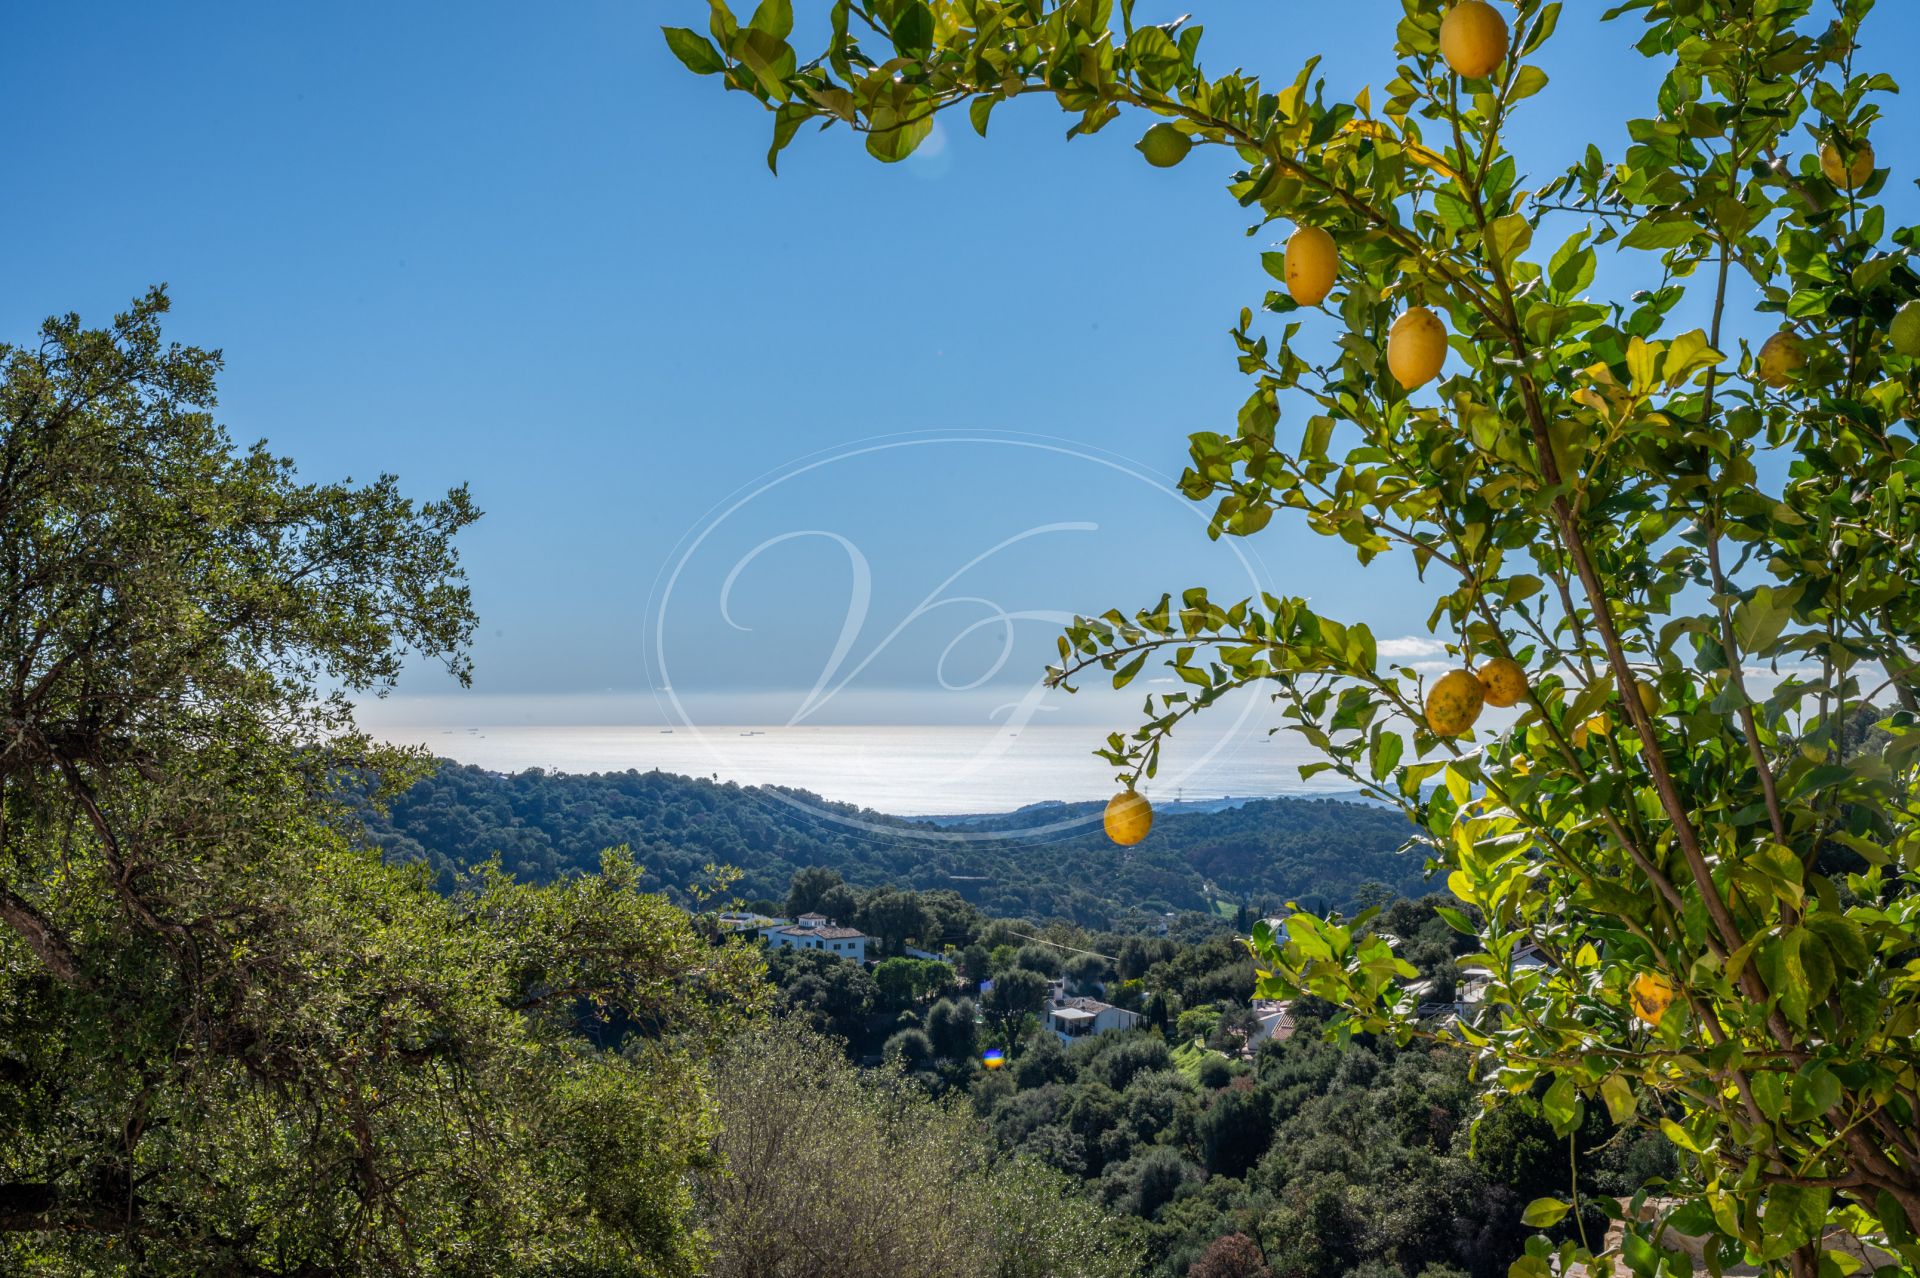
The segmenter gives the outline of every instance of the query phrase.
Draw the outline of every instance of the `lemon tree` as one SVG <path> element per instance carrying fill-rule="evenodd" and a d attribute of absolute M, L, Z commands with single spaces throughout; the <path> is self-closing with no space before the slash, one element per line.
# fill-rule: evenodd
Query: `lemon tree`
<path fill-rule="evenodd" d="M 1872 0 L 1626 0 L 1609 14 L 1621 41 L 1660 66 L 1658 94 L 1616 155 L 1591 145 L 1571 171 L 1540 176 L 1506 145 L 1515 116 L 1538 106 L 1560 4 L 1411 1 L 1379 42 L 1382 94 L 1330 100 L 1312 62 L 1280 80 L 1202 70 L 1198 24 L 1138 24 L 1127 0 L 841 0 L 826 10 L 827 47 L 802 61 L 787 0 L 766 0 L 744 20 L 714 0 L 708 32 L 667 31 L 679 58 L 773 112 L 772 163 L 803 123 L 845 126 L 881 161 L 903 159 L 951 107 L 982 133 L 1012 99 L 1041 98 L 1074 115 L 1070 136 L 1129 121 L 1156 165 L 1220 147 L 1238 164 L 1227 189 L 1259 227 L 1324 231 L 1260 259 L 1274 281 L 1239 312 L 1232 333 L 1249 393 L 1236 421 L 1193 436 L 1184 492 L 1213 506 L 1212 535 L 1256 536 L 1281 514 L 1344 546 L 1361 563 L 1407 555 L 1432 593 L 1430 627 L 1455 653 L 1432 723 L 1430 682 L 1382 656 L 1370 630 L 1281 595 L 1219 601 L 1198 589 L 1077 622 L 1062 639 L 1057 682 L 1098 674 L 1123 687 L 1156 659 L 1181 680 L 1103 750 L 1129 784 L 1153 772 L 1169 731 L 1243 688 L 1269 692 L 1331 770 L 1410 813 L 1489 983 L 1485 1012 L 1447 1029 L 1419 1019 L 1393 939 L 1359 920 L 1294 917 L 1285 937 L 1255 933 L 1263 994 L 1309 991 L 1344 1008 L 1340 1032 L 1449 1036 L 1477 1054 L 1489 1104 L 1530 1090 L 1569 1139 L 1591 1107 L 1667 1134 L 1682 1168 L 1647 1213 L 1613 1202 L 1627 1241 L 1598 1267 L 1686 1271 L 1673 1231 L 1702 1237 L 1713 1266 L 1745 1261 L 1811 1278 L 1877 1265 L 1920 1268 L 1920 1087 L 1913 1041 L 1920 1024 L 1916 537 L 1915 360 L 1916 230 L 1889 225 L 1870 139 L 1891 79 L 1869 65 Z M 1541 1200 L 1521 1278 L 1593 1258 L 1570 1201 Z M 1596 296 L 1601 259 L 1652 288 Z"/>

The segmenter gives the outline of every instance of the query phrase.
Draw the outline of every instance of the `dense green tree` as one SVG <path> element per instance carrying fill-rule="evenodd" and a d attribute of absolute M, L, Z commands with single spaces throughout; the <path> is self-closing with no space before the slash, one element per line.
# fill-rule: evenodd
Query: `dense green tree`
<path fill-rule="evenodd" d="M 1063 971 L 1062 957 L 1059 951 L 1050 946 L 1042 944 L 1028 944 L 1020 947 L 1013 956 L 1013 966 L 1037 973 L 1050 979 L 1061 976 Z"/>
<path fill-rule="evenodd" d="M 807 913 L 820 912 L 823 900 L 830 889 L 843 885 L 844 879 L 838 870 L 819 866 L 808 866 L 793 872 L 785 902 L 786 913 L 793 919 Z"/>
<path fill-rule="evenodd" d="M 1001 972 L 993 980 L 992 988 L 984 993 L 980 1005 L 984 1014 L 1003 1042 L 1008 1042 L 1022 1024 L 1042 1011 L 1049 984 L 1044 976 L 1023 968 L 1012 968 Z"/>
<path fill-rule="evenodd" d="M 952 1061 L 967 1061 L 975 1054 L 977 1039 L 976 1006 L 971 999 L 952 999 L 942 998 L 928 1010 L 924 1027 L 934 1053 L 939 1058 Z"/>
<path fill-rule="evenodd" d="M 908 941 L 919 939 L 932 927 L 933 915 L 922 904 L 917 892 L 882 888 L 869 893 L 861 905 L 858 914 L 858 926 L 877 939 L 884 953 L 899 954 Z"/>
<path fill-rule="evenodd" d="M 883 1058 L 889 1063 L 909 1071 L 919 1069 L 931 1063 L 935 1054 L 928 1035 L 916 1026 L 899 1031 L 886 1040 L 883 1050 Z"/>
<path fill-rule="evenodd" d="M 1198 1178 L 1200 1170 L 1173 1149 L 1165 1146 L 1154 1146 L 1142 1150 L 1123 1161 L 1108 1166 L 1102 1176 L 1101 1192 L 1109 1204 L 1129 1214 L 1151 1219 L 1179 1193 Z"/>
<path fill-rule="evenodd" d="M 450 539 L 476 515 L 463 490 L 417 506 L 387 477 L 365 486 L 306 483 L 262 446 L 236 451 L 211 416 L 219 355 L 162 341 L 165 295 L 154 291 L 101 330 L 70 316 L 48 321 L 37 344 L 0 351 L 0 933 L 0 1271 L 21 1275 L 380 1274 L 529 1273 L 564 1265 L 632 1275 L 681 1272 L 699 1260 L 686 1176 L 705 1156 L 710 1113 L 692 1058 L 754 1002 L 756 953 L 700 939 L 681 910 L 639 890 L 632 861 L 609 853 L 599 873 L 536 889 L 489 868 L 435 892 L 430 875 L 348 847 L 333 782 L 342 770 L 402 782 L 414 761 L 354 732 L 347 696 L 389 687 L 409 651 L 465 678 L 472 617 Z M 575 1031 L 584 1012 L 632 1028 L 624 1054 L 590 1048 Z"/>
<path fill-rule="evenodd" d="M 1197 1133 L 1203 1164 L 1210 1173 L 1236 1177 L 1244 1176 L 1266 1152 L 1272 1135 L 1268 1099 L 1254 1090 L 1228 1088 L 1219 1092 L 1197 1122 Z"/>
<path fill-rule="evenodd" d="M 1021 1089 L 1037 1088 L 1072 1078 L 1074 1073 L 1060 1039 L 1052 1030 L 1042 1027 L 1033 1030 L 1022 1045 L 1012 1068 L 1012 1077 Z"/>
<path fill-rule="evenodd" d="M 802 1018 L 817 1031 L 856 1041 L 863 1038 L 868 1019 L 881 997 L 872 977 L 861 965 L 821 951 L 776 946 L 767 951 L 767 972 L 778 992 L 780 1008 Z"/>

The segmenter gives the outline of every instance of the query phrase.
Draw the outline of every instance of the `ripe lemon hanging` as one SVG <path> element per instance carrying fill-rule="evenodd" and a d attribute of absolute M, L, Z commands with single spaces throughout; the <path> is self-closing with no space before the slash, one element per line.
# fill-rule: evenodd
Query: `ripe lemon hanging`
<path fill-rule="evenodd" d="M 1518 704 L 1526 695 L 1528 685 L 1525 672 L 1521 666 L 1510 658 L 1500 657 L 1483 664 L 1476 673 L 1487 704 L 1499 708 L 1506 708 Z"/>
<path fill-rule="evenodd" d="M 1477 79 L 1489 77 L 1505 58 L 1508 44 L 1508 26 L 1498 11 L 1482 0 L 1462 0 L 1448 12 L 1441 25 L 1439 39 L 1441 53 L 1451 70 L 1464 78 Z"/>
<path fill-rule="evenodd" d="M 1660 701 L 1658 693 L 1646 682 L 1635 678 L 1634 685 L 1637 697 L 1649 718 L 1654 718 L 1658 716 L 1660 708 Z"/>
<path fill-rule="evenodd" d="M 1136 845 L 1147 837 L 1153 822 L 1153 813 L 1149 801 L 1134 790 L 1129 789 L 1116 794 L 1109 800 L 1104 813 L 1104 826 L 1106 834 L 1115 844 L 1125 847 Z"/>
<path fill-rule="evenodd" d="M 1436 681 L 1428 693 L 1425 705 L 1425 716 L 1429 727 L 1436 735 L 1447 737 L 1462 735 L 1471 729 L 1482 711 L 1485 700 L 1480 681 L 1471 673 L 1463 669 L 1449 672 Z"/>
<path fill-rule="evenodd" d="M 1820 158 L 1822 172 L 1833 185 L 1845 190 L 1857 190 L 1867 184 L 1875 169 L 1875 155 L 1872 146 L 1864 140 L 1848 146 L 1832 139 L 1822 143 Z"/>
<path fill-rule="evenodd" d="M 1806 364 L 1805 344 L 1797 334 L 1783 329 L 1770 337 L 1762 345 L 1756 357 L 1755 374 L 1761 382 L 1775 388 L 1785 388 Z"/>
<path fill-rule="evenodd" d="M 1167 168 L 1178 164 L 1185 158 L 1192 145 L 1191 139 L 1172 124 L 1160 123 L 1149 129 L 1137 146 L 1150 164 L 1156 167 Z"/>
<path fill-rule="evenodd" d="M 1287 289 L 1293 300 L 1303 306 L 1315 306 L 1324 300 L 1336 282 L 1338 267 L 1338 254 L 1334 240 L 1328 232 L 1318 227 L 1301 225 L 1294 232 L 1285 245 L 1284 262 Z"/>
<path fill-rule="evenodd" d="M 1387 347 L 1388 366 L 1395 379 L 1409 392 L 1437 377 L 1444 364 L 1447 352 L 1447 334 L 1445 326 L 1435 312 L 1423 305 L 1410 308 L 1394 322 L 1389 332 Z"/>

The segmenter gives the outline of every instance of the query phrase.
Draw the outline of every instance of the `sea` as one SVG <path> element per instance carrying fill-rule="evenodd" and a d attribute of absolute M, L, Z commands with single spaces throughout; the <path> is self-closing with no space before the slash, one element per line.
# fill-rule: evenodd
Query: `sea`
<path fill-rule="evenodd" d="M 1009 728 L 950 726 L 741 726 L 667 729 L 655 726 L 442 726 L 381 724 L 376 735 L 396 744 L 423 745 L 435 754 L 493 771 L 516 772 L 532 768 L 574 773 L 656 770 L 753 786 L 774 785 L 809 791 L 821 797 L 897 816 L 947 816 L 1009 812 L 1035 803 L 1105 799 L 1116 790 L 1116 770 L 1091 752 L 1103 743 L 1103 733 L 1095 727 L 1056 725 Z M 1320 757 L 1310 745 L 1286 732 L 1179 737 L 1164 746 L 1158 775 L 1141 783 L 1141 791 L 1157 801 L 1194 802 L 1351 792 L 1353 784 L 1328 771 L 1302 782 L 1298 768 Z"/>

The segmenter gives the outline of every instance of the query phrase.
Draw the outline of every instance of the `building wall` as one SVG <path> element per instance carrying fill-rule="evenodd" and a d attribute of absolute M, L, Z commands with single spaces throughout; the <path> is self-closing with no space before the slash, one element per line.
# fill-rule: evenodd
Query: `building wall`
<path fill-rule="evenodd" d="M 832 955 L 864 963 L 866 958 L 867 937 L 829 940 L 814 936 L 795 936 L 782 931 L 770 930 L 763 933 L 763 937 L 770 945 L 822 951 Z"/>

